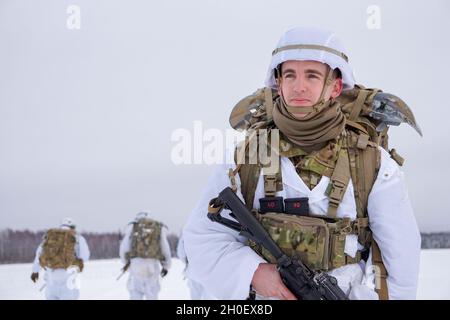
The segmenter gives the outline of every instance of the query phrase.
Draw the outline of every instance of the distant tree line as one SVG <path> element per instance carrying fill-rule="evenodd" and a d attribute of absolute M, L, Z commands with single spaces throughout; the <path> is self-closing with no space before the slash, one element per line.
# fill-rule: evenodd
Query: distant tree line
<path fill-rule="evenodd" d="M 440 233 L 425 233 L 421 234 L 422 238 L 422 248 L 424 249 L 439 248 L 450 248 L 450 232 L 442 232 Z"/>
<path fill-rule="evenodd" d="M 43 237 L 44 233 L 43 231 L 33 232 L 27 230 L 21 231 L 14 231 L 10 229 L 0 231 L 0 263 L 9 263 L 32 262 L 34 258 L 36 250 L 41 241 Z"/>
<path fill-rule="evenodd" d="M 39 231 L 35 232 L 27 230 L 15 230 L 8 229 L 0 231 L 0 264 L 11 263 L 28 263 L 33 261 L 37 247 L 42 241 L 45 231 Z M 91 253 L 91 259 L 104 259 L 117 258 L 119 255 L 119 250 L 120 242 L 123 236 L 122 232 L 97 233 L 89 232 L 83 232 L 82 234 L 85 238 L 89 246 Z M 421 234 L 422 238 L 422 249 L 439 248 L 450 248 L 450 232 L 443 232 L 439 233 L 425 233 Z M 176 258 L 176 249 L 179 238 L 176 234 L 168 233 L 168 239 L 172 256 Z"/>
<path fill-rule="evenodd" d="M 6 229 L 0 231 L 0 264 L 13 263 L 28 263 L 33 261 L 35 254 L 37 248 L 42 241 L 45 231 L 39 231 L 35 232 L 27 230 L 16 230 Z M 91 254 L 91 259 L 103 259 L 118 258 L 120 242 L 123 236 L 121 232 L 98 233 L 90 232 L 81 232 L 88 244 Z M 176 257 L 176 247 L 178 243 L 178 235 L 169 232 L 168 239 L 172 256 Z"/>

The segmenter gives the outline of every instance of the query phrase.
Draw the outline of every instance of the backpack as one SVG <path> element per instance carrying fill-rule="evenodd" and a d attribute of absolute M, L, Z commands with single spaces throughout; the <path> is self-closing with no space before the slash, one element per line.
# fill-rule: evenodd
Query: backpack
<path fill-rule="evenodd" d="M 164 257 L 161 250 L 160 243 L 162 224 L 158 222 L 148 218 L 143 218 L 133 223 L 133 227 L 131 237 L 131 249 L 129 255 L 129 259 L 137 257 L 142 258 L 149 258 L 156 259 L 160 261 L 164 261 Z"/>
<path fill-rule="evenodd" d="M 49 229 L 45 234 L 42 248 L 42 252 L 39 258 L 40 265 L 44 268 L 58 269 L 59 268 L 66 269 L 72 266 L 78 266 L 81 260 L 76 257 L 75 246 L 77 241 L 76 238 L 76 234 L 75 230 L 57 229 Z"/>

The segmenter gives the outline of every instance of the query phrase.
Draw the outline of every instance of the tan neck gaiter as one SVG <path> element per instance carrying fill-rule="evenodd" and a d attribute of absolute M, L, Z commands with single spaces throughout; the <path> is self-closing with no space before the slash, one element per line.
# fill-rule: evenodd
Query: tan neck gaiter
<path fill-rule="evenodd" d="M 299 119 L 289 112 L 284 99 L 280 96 L 275 102 L 273 110 L 273 121 L 280 131 L 285 135 L 288 140 L 307 152 L 318 150 L 324 147 L 328 141 L 336 138 L 343 130 L 345 126 L 345 117 L 340 108 L 339 102 L 335 101 L 327 101 L 319 112 L 312 112 L 303 118 Z"/>

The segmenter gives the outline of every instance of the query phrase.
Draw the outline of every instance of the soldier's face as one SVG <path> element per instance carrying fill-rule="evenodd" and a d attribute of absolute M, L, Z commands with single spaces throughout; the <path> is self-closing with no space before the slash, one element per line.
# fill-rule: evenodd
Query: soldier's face
<path fill-rule="evenodd" d="M 304 118 L 308 113 L 302 113 L 300 108 L 304 107 L 311 106 L 318 102 L 327 76 L 328 66 L 320 62 L 314 61 L 287 61 L 282 64 L 281 73 L 281 77 L 278 90 L 280 94 L 282 93 L 285 100 L 289 106 L 298 107 L 299 112 L 293 114 L 298 118 Z M 324 94 L 325 101 L 327 101 L 331 98 L 336 98 L 342 91 L 342 79 L 335 79 L 330 87 L 328 87 Z"/>

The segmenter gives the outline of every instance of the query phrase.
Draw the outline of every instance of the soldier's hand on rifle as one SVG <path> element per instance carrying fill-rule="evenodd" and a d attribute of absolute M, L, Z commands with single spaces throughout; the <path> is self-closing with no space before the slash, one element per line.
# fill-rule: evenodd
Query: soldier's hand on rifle
<path fill-rule="evenodd" d="M 125 272 L 127 271 L 130 265 L 130 260 L 127 260 L 126 264 L 123 266 L 122 271 Z"/>
<path fill-rule="evenodd" d="M 37 281 L 39 277 L 39 273 L 35 272 L 34 271 L 31 275 L 31 279 L 35 284 L 36 282 Z"/>
<path fill-rule="evenodd" d="M 121 268 L 121 273 L 116 279 L 117 282 L 125 273 L 128 269 L 130 265 L 130 260 L 127 260 L 126 264 Z"/>
<path fill-rule="evenodd" d="M 280 299 L 285 300 L 297 300 L 296 298 L 284 284 L 279 273 L 275 264 L 264 263 L 260 263 L 258 267 L 253 276 L 252 282 L 252 286 L 256 293 L 265 297 L 271 297 Z"/>
<path fill-rule="evenodd" d="M 163 268 L 162 267 L 161 273 L 161 277 L 165 277 L 167 275 L 168 271 L 167 269 Z"/>

